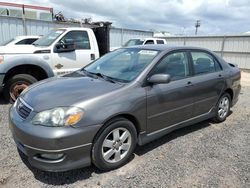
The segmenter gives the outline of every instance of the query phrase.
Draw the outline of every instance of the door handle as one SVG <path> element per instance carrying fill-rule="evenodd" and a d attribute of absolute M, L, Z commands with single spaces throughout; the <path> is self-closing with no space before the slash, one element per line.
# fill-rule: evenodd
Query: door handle
<path fill-rule="evenodd" d="M 223 76 L 224 75 L 220 74 L 219 73 L 218 78 L 223 78 Z"/>
<path fill-rule="evenodd" d="M 193 86 L 192 82 L 190 81 L 188 81 L 186 87 L 190 87 Z"/>
<path fill-rule="evenodd" d="M 90 58 L 91 60 L 95 60 L 95 54 L 90 54 Z"/>

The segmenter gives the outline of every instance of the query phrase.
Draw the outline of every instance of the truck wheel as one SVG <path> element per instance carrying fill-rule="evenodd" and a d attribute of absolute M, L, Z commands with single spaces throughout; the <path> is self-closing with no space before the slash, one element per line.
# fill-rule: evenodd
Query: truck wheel
<path fill-rule="evenodd" d="M 125 164 L 129 159 L 133 152 L 137 142 L 137 133 L 135 127 L 132 122 L 128 120 L 123 118 L 119 118 L 107 124 L 100 134 L 97 137 L 94 143 L 92 150 L 92 161 L 96 167 L 100 169 L 105 171 L 115 169 Z"/>
<path fill-rule="evenodd" d="M 30 75 L 26 74 L 19 74 L 14 76 L 8 80 L 7 81 L 4 88 L 4 95 L 5 99 L 11 103 L 15 102 L 15 101 L 24 89 L 25 89 L 30 85 L 38 81 L 37 80 L 35 77 L 34 77 Z"/>

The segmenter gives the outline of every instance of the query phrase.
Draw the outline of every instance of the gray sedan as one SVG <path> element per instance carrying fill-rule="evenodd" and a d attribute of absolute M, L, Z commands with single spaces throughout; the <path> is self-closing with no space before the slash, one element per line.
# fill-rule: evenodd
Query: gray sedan
<path fill-rule="evenodd" d="M 133 153 L 135 146 L 145 144 L 162 136 L 176 129 L 208 119 L 212 119 L 217 122 L 223 122 L 228 115 L 231 107 L 237 102 L 240 91 L 240 70 L 235 66 L 226 62 L 214 53 L 206 49 L 190 47 L 169 47 L 165 45 L 146 45 L 119 49 L 104 56 L 80 70 L 59 78 L 52 78 L 36 83 L 23 92 L 10 110 L 10 127 L 18 150 L 26 155 L 30 164 L 35 167 L 48 171 L 64 171 L 93 164 L 103 170 L 109 170 L 117 168 L 125 164 Z"/>

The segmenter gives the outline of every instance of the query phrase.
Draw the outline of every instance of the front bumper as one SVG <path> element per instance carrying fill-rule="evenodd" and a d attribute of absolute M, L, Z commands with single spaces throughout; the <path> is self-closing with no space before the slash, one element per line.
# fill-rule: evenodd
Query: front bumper
<path fill-rule="evenodd" d="M 91 165 L 91 154 L 92 142 L 94 137 L 101 126 L 102 125 L 96 125 L 84 127 L 52 127 L 36 126 L 26 121 L 21 119 L 13 106 L 10 110 L 10 128 L 11 130 L 18 149 L 27 156 L 29 163 L 33 166 L 39 169 L 47 171 L 65 171 L 78 168 L 85 167 Z M 48 159 L 47 155 L 51 156 L 55 156 L 53 158 L 49 157 Z M 46 157 L 43 157 L 45 153 Z"/>

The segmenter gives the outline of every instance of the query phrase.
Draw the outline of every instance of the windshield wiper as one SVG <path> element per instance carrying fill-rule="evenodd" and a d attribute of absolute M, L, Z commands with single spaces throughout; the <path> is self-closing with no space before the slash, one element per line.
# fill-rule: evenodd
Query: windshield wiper
<path fill-rule="evenodd" d="M 98 78 L 99 77 L 105 80 L 113 83 L 122 82 L 124 83 L 125 81 L 121 79 L 111 77 L 103 74 L 99 72 L 95 73 L 96 72 L 90 72 L 83 68 L 83 69 L 80 70 L 85 73 L 85 75 L 92 77 L 94 76 L 94 78 Z"/>
<path fill-rule="evenodd" d="M 107 81 L 114 83 L 116 83 L 116 81 L 111 77 L 110 77 L 98 72 L 99 73 L 95 73 L 91 72 L 91 74 L 97 75 L 97 76 L 102 78 Z"/>

